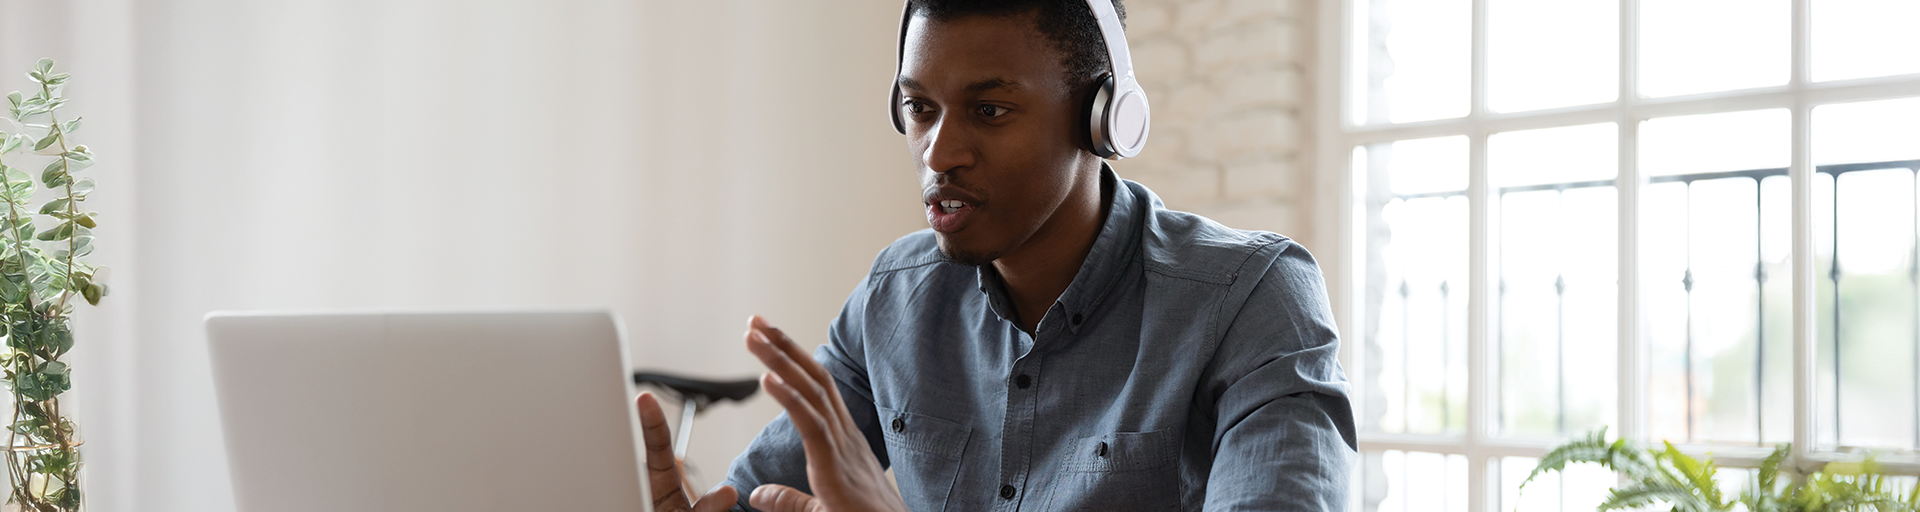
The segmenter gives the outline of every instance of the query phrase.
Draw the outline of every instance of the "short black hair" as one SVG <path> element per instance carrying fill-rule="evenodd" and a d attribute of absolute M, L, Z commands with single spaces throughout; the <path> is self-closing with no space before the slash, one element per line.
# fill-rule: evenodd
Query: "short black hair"
<path fill-rule="evenodd" d="M 1090 86 L 1096 77 L 1110 69 L 1107 49 L 1097 19 L 1085 0 L 910 0 L 908 4 L 916 15 L 924 15 L 930 20 L 944 20 L 976 15 L 999 17 L 1033 14 L 1036 27 L 1064 56 L 1062 63 L 1066 73 L 1066 84 L 1076 91 Z M 1124 29 L 1126 12 L 1121 0 L 1110 0 Z"/>

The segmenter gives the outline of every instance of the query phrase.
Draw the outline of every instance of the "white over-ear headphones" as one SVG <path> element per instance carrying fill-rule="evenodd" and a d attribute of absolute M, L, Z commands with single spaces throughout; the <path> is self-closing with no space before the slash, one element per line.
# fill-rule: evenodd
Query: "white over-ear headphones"
<path fill-rule="evenodd" d="M 1101 30 L 1110 61 L 1109 73 L 1102 79 L 1088 111 L 1091 146 L 1095 154 L 1104 158 L 1129 158 L 1137 155 L 1144 146 L 1149 133 L 1151 113 L 1145 92 L 1136 81 L 1131 64 L 1130 54 L 1119 18 L 1109 0 L 1087 0 Z M 911 0 L 903 9 L 896 63 L 896 80 L 892 88 L 889 109 L 895 130 L 905 135 L 906 127 L 901 112 L 901 94 L 898 77 L 904 58 L 905 37 L 912 12 Z"/>

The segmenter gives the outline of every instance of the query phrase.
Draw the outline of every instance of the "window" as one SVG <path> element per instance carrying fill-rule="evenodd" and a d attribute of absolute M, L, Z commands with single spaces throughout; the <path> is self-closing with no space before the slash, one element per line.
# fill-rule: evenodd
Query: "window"
<path fill-rule="evenodd" d="M 1616 480 L 1604 469 L 1578 468 L 1515 492 L 1538 458 L 1565 437 L 1604 427 L 1619 437 L 1670 441 L 1732 467 L 1753 466 L 1777 443 L 1794 442 L 1794 464 L 1805 469 L 1870 448 L 1895 469 L 1920 470 L 1920 138 L 1920 53 L 1910 27 L 1920 22 L 1920 3 L 1900 0 L 1347 0 L 1321 14 L 1321 86 L 1341 99 L 1320 107 L 1320 169 L 1344 194 L 1320 213 L 1338 219 L 1341 245 L 1328 265 L 1362 439 L 1353 508 L 1364 512 L 1593 510 Z M 1729 470 L 1726 487 L 1738 488 L 1747 472 Z"/>

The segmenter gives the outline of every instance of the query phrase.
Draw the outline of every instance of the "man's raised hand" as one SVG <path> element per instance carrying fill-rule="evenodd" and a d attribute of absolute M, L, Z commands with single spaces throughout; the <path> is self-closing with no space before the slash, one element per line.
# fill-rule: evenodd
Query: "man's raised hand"
<path fill-rule="evenodd" d="M 758 316 L 753 316 L 745 337 L 749 350 L 771 370 L 761 378 L 762 387 L 785 408 L 792 423 L 801 436 L 806 459 L 809 484 L 815 495 L 809 495 L 791 487 L 769 484 L 755 489 L 749 500 L 754 507 L 771 512 L 798 512 L 907 511 L 898 490 L 887 477 L 846 407 L 831 376 L 790 338 Z"/>
<path fill-rule="evenodd" d="M 673 454 L 671 433 L 657 399 L 650 393 L 641 393 L 636 402 L 643 433 L 646 455 L 649 487 L 652 493 L 653 507 L 657 512 L 715 512 L 727 510 L 737 502 L 737 492 L 732 486 L 722 486 L 695 500 L 691 500 L 684 487 L 681 469 Z"/>

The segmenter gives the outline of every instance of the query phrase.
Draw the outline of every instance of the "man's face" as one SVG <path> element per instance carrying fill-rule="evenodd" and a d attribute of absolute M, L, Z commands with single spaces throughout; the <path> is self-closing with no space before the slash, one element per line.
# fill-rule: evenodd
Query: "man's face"
<path fill-rule="evenodd" d="M 943 254 L 964 264 L 982 265 L 1018 250 L 1045 227 L 1084 175 L 1077 170 L 1094 157 L 1078 146 L 1074 120 L 1084 123 L 1076 97 L 1065 83 L 1062 56 L 1037 29 L 1029 15 L 995 17 L 971 16 L 935 21 L 915 16 L 907 30 L 901 74 L 902 112 L 923 190 L 924 205 Z"/>

